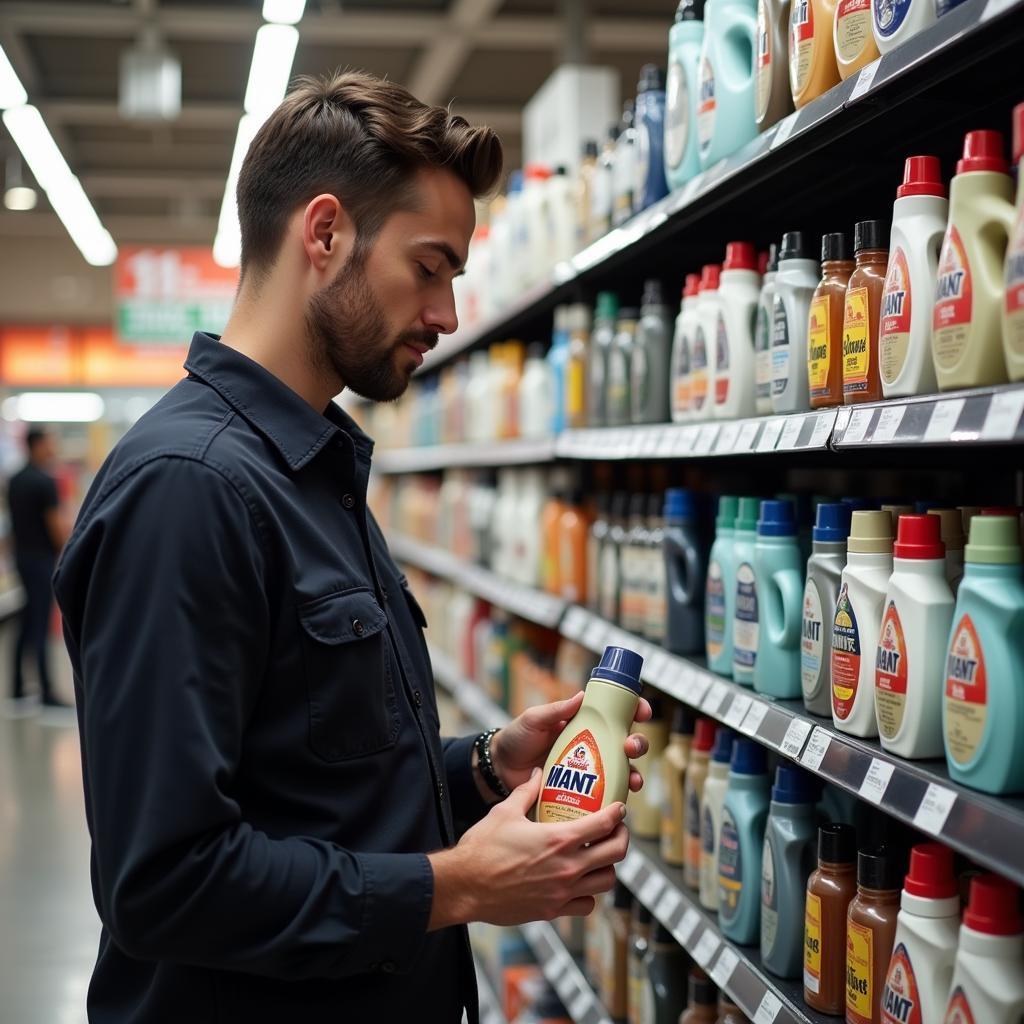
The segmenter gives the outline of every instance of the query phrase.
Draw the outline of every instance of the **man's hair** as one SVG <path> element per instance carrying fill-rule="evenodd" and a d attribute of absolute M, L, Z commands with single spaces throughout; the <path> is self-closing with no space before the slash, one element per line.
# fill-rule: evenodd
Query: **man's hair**
<path fill-rule="evenodd" d="M 26 446 L 29 453 L 33 453 L 39 443 L 46 439 L 50 434 L 44 427 L 36 426 L 32 426 L 27 431 L 25 437 Z"/>
<path fill-rule="evenodd" d="M 365 250 L 391 213 L 412 206 L 414 175 L 423 168 L 447 168 L 465 183 L 475 198 L 493 192 L 502 170 L 502 148 L 496 133 L 488 127 L 475 127 L 443 107 L 423 104 L 399 85 L 362 72 L 344 72 L 320 78 L 302 77 L 257 133 L 241 166 L 237 189 L 237 203 L 241 234 L 241 273 L 261 277 L 275 262 L 289 217 L 298 208 L 323 192 L 336 196 L 355 222 L 359 247 Z"/>

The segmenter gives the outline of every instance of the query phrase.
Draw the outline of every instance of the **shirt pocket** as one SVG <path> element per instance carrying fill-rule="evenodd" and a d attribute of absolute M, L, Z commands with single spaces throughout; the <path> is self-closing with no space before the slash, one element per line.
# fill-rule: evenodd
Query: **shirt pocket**
<path fill-rule="evenodd" d="M 298 614 L 302 629 L 303 664 L 308 695 L 310 744 L 315 754 L 326 762 L 340 762 L 373 754 L 393 746 L 398 738 L 399 718 L 395 687 L 396 666 L 387 629 L 387 616 L 370 591 L 360 589 L 329 594 L 299 605 Z"/>

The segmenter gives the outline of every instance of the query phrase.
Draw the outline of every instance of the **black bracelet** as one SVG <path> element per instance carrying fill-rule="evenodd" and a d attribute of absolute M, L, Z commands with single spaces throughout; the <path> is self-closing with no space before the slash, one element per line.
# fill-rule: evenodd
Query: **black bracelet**
<path fill-rule="evenodd" d="M 478 735 L 474 742 L 474 748 L 477 754 L 479 768 L 482 779 L 493 793 L 501 798 L 505 798 L 510 795 L 510 791 L 500 778 L 495 769 L 491 751 L 492 739 L 499 730 L 495 728 Z"/>

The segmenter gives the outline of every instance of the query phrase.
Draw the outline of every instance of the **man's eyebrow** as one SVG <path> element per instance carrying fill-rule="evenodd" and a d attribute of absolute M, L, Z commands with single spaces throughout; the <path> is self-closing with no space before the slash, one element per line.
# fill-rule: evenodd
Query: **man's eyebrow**
<path fill-rule="evenodd" d="M 454 250 L 448 243 L 438 240 L 426 240 L 420 243 L 420 244 L 427 248 L 433 249 L 438 252 L 445 258 L 451 269 L 462 272 L 464 268 L 462 261 Z"/>

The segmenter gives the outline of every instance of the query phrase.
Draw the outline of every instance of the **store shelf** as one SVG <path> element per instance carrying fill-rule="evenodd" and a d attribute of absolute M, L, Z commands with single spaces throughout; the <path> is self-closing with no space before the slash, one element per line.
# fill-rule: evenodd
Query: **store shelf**
<path fill-rule="evenodd" d="M 463 443 L 384 450 L 374 459 L 374 468 L 377 472 L 389 474 L 426 471 L 446 468 L 524 465 L 551 462 L 555 455 L 555 443 L 553 438 L 523 439 L 485 443 Z"/>
<path fill-rule="evenodd" d="M 435 682 L 444 690 L 451 695 L 460 709 L 474 725 L 486 729 L 503 726 L 511 720 L 508 713 L 484 694 L 477 684 L 462 675 L 453 659 L 434 645 L 427 643 Z"/>
<path fill-rule="evenodd" d="M 502 1010 L 500 1000 L 485 969 L 474 955 L 474 963 L 479 1000 L 480 1024 L 509 1024 Z"/>
<path fill-rule="evenodd" d="M 12 617 L 20 612 L 24 606 L 25 602 L 25 592 L 19 584 L 0 594 L 0 622 Z"/>

